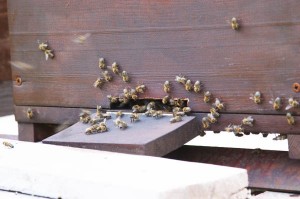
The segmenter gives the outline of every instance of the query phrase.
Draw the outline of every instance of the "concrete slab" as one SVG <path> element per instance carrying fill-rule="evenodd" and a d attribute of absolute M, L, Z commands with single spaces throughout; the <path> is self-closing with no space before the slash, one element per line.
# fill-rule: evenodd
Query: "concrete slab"
<path fill-rule="evenodd" d="M 73 148 L 22 142 L 17 141 L 0 139 L 0 177 L 0 190 L 11 190 L 34 195 L 53 198 L 61 197 L 64 198 L 131 198 L 158 198 L 163 199 L 190 198 L 214 198 L 223 199 L 239 198 L 243 199 L 248 197 L 248 191 L 244 188 L 248 186 L 248 179 L 246 170 L 198 163 L 193 163 L 146 156 L 130 155 L 84 149 Z M 7 141 L 14 145 L 14 148 L 9 148 L 3 145 L 3 141 Z"/>
<path fill-rule="evenodd" d="M 253 196 L 252 199 L 300 199 L 300 194 L 285 193 L 275 192 L 266 191 L 266 192 L 260 194 L 256 196 Z"/>

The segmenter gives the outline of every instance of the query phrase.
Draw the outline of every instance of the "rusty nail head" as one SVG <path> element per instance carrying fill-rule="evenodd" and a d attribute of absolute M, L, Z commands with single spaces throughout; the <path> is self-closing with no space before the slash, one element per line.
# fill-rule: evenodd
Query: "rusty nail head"
<path fill-rule="evenodd" d="M 300 84 L 298 83 L 294 83 L 292 87 L 293 91 L 297 93 L 300 92 Z"/>
<path fill-rule="evenodd" d="M 17 76 L 15 80 L 17 85 L 20 86 L 22 84 L 22 80 L 21 77 Z"/>

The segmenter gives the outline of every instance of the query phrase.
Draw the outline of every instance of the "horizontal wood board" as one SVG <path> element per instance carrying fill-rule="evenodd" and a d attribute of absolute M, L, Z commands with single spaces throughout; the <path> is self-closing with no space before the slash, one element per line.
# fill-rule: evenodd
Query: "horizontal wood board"
<path fill-rule="evenodd" d="M 202 99 L 203 95 L 185 91 L 182 85 L 175 83 L 175 75 L 182 74 L 194 81 L 199 80 L 203 82 L 204 89 L 211 91 L 214 97 L 221 98 L 226 104 L 226 113 L 263 114 L 285 114 L 285 110 L 275 111 L 267 101 L 278 96 L 283 98 L 284 107 L 287 105 L 287 98 L 291 96 L 300 99 L 299 94 L 292 91 L 292 84 L 299 81 L 298 72 L 300 61 L 300 2 L 296 0 L 279 1 L 267 0 L 198 1 L 194 0 L 182 1 L 141 1 L 137 0 L 117 1 L 76 0 L 48 1 L 33 0 L 27 1 L 10 0 L 8 4 L 9 8 L 9 20 L 12 45 L 12 60 L 25 63 L 33 67 L 30 71 L 13 67 L 13 77 L 21 76 L 23 81 L 21 86 L 14 85 L 15 105 L 26 105 L 66 107 L 86 107 L 93 108 L 99 105 L 109 109 L 109 103 L 105 95 L 119 95 L 124 87 L 134 87 L 139 81 L 147 86 L 147 92 L 140 97 L 162 98 L 165 94 L 162 89 L 163 82 L 169 79 L 172 83 L 172 96 L 190 98 L 190 105 L 194 111 L 208 111 L 210 106 L 204 103 Z M 132 80 L 130 84 L 122 83 L 120 77 L 114 76 L 114 81 L 104 85 L 102 90 L 93 88 L 92 84 L 99 75 L 98 60 L 101 56 L 106 58 L 109 65 L 114 61 L 120 63 L 121 68 L 128 72 Z M 45 61 L 44 55 L 37 47 L 37 40 L 48 41 L 56 56 L 53 60 Z M 249 98 L 249 94 L 260 90 L 265 101 L 260 105 L 256 105 Z M 232 30 L 229 22 L 232 17 L 238 17 L 242 29 L 238 31 Z M 92 34 L 84 43 L 80 44 L 72 42 L 77 35 Z M 299 114 L 299 109 L 294 109 L 293 114 Z"/>

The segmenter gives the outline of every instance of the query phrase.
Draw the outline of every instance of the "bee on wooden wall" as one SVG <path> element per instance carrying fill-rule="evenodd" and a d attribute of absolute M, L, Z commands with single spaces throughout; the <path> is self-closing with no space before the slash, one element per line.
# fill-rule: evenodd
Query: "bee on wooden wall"
<path fill-rule="evenodd" d="M 119 103 L 120 101 L 121 105 L 125 105 L 129 103 L 130 99 L 125 96 L 123 95 L 125 94 L 123 94 L 119 96 Z"/>
<path fill-rule="evenodd" d="M 3 141 L 3 145 L 9 148 L 14 148 L 14 145 L 9 142 L 5 141 Z"/>
<path fill-rule="evenodd" d="M 238 20 L 234 17 L 231 19 L 231 26 L 233 30 L 238 30 L 239 28 Z"/>
<path fill-rule="evenodd" d="M 53 50 L 48 49 L 44 51 L 45 55 L 45 59 L 48 60 L 49 58 L 53 59 L 54 57 L 54 55 Z"/>
<path fill-rule="evenodd" d="M 185 77 L 181 75 L 177 76 L 175 78 L 176 83 L 177 82 L 185 85 L 187 80 L 186 77 Z"/>
<path fill-rule="evenodd" d="M 254 120 L 252 117 L 253 116 L 249 116 L 245 118 L 243 118 L 242 123 L 244 125 L 251 126 L 252 128 Z"/>
<path fill-rule="evenodd" d="M 204 94 L 204 99 L 202 100 L 206 103 L 209 103 L 211 99 L 211 93 L 208 91 L 207 90 Z"/>
<path fill-rule="evenodd" d="M 258 91 L 256 91 L 255 94 L 250 94 L 250 98 L 248 98 L 254 101 L 254 103 L 259 104 L 262 102 L 262 97 L 260 92 Z"/>
<path fill-rule="evenodd" d="M 297 108 L 299 106 L 299 102 L 292 97 L 291 96 L 288 100 L 288 105 L 285 110 L 288 110 L 292 108 Z"/>
<path fill-rule="evenodd" d="M 244 129 L 243 129 L 241 125 L 234 125 L 232 126 L 234 134 L 239 137 L 243 136 Z"/>
<path fill-rule="evenodd" d="M 132 106 L 132 111 L 135 113 L 141 113 L 146 111 L 146 106 L 145 105 L 139 106 L 141 105 L 136 105 Z"/>
<path fill-rule="evenodd" d="M 226 128 L 225 126 L 225 131 L 228 132 L 233 132 L 233 127 L 230 123 Z"/>
<path fill-rule="evenodd" d="M 274 100 L 273 98 L 268 102 L 271 104 L 272 104 L 274 110 L 280 110 L 281 108 L 282 102 L 281 104 L 281 99 L 282 98 L 278 97 Z"/>
<path fill-rule="evenodd" d="M 199 93 L 201 90 L 201 85 L 200 81 L 196 81 L 194 84 L 193 88 L 195 93 Z"/>
<path fill-rule="evenodd" d="M 170 119 L 170 123 L 174 123 L 182 121 L 182 117 L 179 115 L 177 115 L 175 116 Z"/>
<path fill-rule="evenodd" d="M 213 124 L 217 122 L 217 120 L 210 112 L 208 115 L 207 113 L 207 118 L 209 121 L 209 122 Z"/>
<path fill-rule="evenodd" d="M 167 104 L 169 102 L 170 98 L 168 95 L 162 98 L 162 102 L 163 104 Z"/>
<path fill-rule="evenodd" d="M 220 103 L 222 102 L 217 98 L 215 99 L 215 103 L 212 104 L 214 108 L 215 107 L 217 110 L 221 110 L 224 109 L 224 103 Z"/>
<path fill-rule="evenodd" d="M 107 97 L 111 104 L 112 103 L 117 103 L 118 101 L 118 97 L 113 96 L 111 95 L 107 95 Z"/>
<path fill-rule="evenodd" d="M 106 82 L 112 81 L 112 77 L 107 70 L 106 70 L 102 72 L 103 78 L 104 76 L 105 81 L 108 81 Z"/>
<path fill-rule="evenodd" d="M 130 117 L 131 123 L 133 123 L 139 120 L 139 114 L 137 113 L 132 113 Z"/>
<path fill-rule="evenodd" d="M 99 58 L 99 68 L 102 69 L 106 69 L 106 63 L 104 58 Z"/>
<path fill-rule="evenodd" d="M 94 82 L 93 86 L 96 88 L 101 88 L 105 82 L 106 81 L 102 78 L 96 78 L 98 79 Z"/>
<path fill-rule="evenodd" d="M 287 121 L 289 125 L 294 125 L 295 124 L 295 120 L 291 113 L 287 113 L 286 115 Z"/>
<path fill-rule="evenodd" d="M 164 92 L 169 93 L 170 93 L 171 89 L 171 83 L 169 81 L 165 81 L 164 86 L 163 84 L 163 88 Z"/>
<path fill-rule="evenodd" d="M 121 76 L 123 81 L 125 82 L 129 82 L 129 77 L 127 72 L 126 71 L 122 71 Z"/>
<path fill-rule="evenodd" d="M 42 51 L 44 51 L 48 49 L 49 47 L 47 42 L 39 42 L 38 40 L 38 49 Z"/>
<path fill-rule="evenodd" d="M 193 89 L 193 85 L 191 81 L 192 80 L 187 80 L 184 86 L 185 86 L 185 90 L 190 91 Z"/>
<path fill-rule="evenodd" d="M 145 92 L 146 88 L 146 86 L 142 84 L 137 86 L 136 87 L 135 89 L 137 93 L 141 93 L 141 94 Z"/>
<path fill-rule="evenodd" d="M 115 61 L 112 65 L 112 69 L 113 73 L 118 74 L 119 74 L 120 70 L 119 72 L 119 67 L 117 63 Z"/>
<path fill-rule="evenodd" d="M 204 129 L 208 129 L 210 126 L 210 122 L 208 118 L 207 117 L 203 117 L 202 120 L 202 125 Z"/>
<path fill-rule="evenodd" d="M 28 108 L 26 114 L 26 115 L 28 119 L 32 119 L 34 117 L 34 113 L 32 109 L 30 108 Z"/>
<path fill-rule="evenodd" d="M 210 110 L 210 113 L 215 117 L 217 118 L 221 115 L 217 112 L 216 108 L 212 107 Z"/>
<path fill-rule="evenodd" d="M 135 89 L 131 89 L 130 92 L 131 99 L 135 101 L 136 100 L 138 99 L 138 95 Z"/>

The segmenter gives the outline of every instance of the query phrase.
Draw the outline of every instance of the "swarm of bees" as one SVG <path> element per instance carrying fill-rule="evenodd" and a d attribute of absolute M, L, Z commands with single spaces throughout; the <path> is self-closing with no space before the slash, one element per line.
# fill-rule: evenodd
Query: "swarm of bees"
<path fill-rule="evenodd" d="M 50 58 L 52 59 L 54 58 L 54 54 L 52 48 L 51 50 L 48 44 L 48 42 L 41 42 L 41 44 L 38 40 L 38 49 L 44 52 L 45 56 L 46 61 L 47 60 Z"/>

